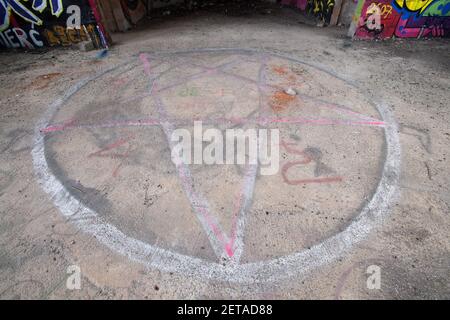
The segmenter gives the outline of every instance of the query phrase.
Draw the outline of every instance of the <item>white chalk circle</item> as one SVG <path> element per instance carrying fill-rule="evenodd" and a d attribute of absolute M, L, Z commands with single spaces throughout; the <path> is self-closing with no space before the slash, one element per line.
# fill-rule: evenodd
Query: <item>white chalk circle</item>
<path fill-rule="evenodd" d="M 34 136 L 35 142 L 32 154 L 34 167 L 39 184 L 50 197 L 55 205 L 68 220 L 83 231 L 93 236 L 112 250 L 150 268 L 155 268 L 165 272 L 174 272 L 189 276 L 195 276 L 213 280 L 246 283 L 274 281 L 283 278 L 302 275 L 320 266 L 332 262 L 347 252 L 357 243 L 364 239 L 389 213 L 389 206 L 396 193 L 400 169 L 400 147 L 396 124 L 387 105 L 373 103 L 385 123 L 384 130 L 386 151 L 384 164 L 377 188 L 371 199 L 346 229 L 339 233 L 308 249 L 271 260 L 240 264 L 236 263 L 224 265 L 181 254 L 146 243 L 126 235 L 113 225 L 109 224 L 94 211 L 70 194 L 70 193 L 52 172 L 45 157 L 45 141 L 40 129 L 45 128 L 56 111 L 75 93 L 90 82 L 128 63 L 130 61 L 102 72 L 93 77 L 83 80 L 72 88 L 61 98 L 50 105 L 46 113 L 36 127 Z M 198 50 L 170 52 L 166 54 L 183 54 L 205 52 L 253 54 L 262 52 L 254 50 L 238 49 L 196 49 Z M 339 79 L 352 86 L 357 87 L 343 78 L 321 67 L 296 59 L 272 53 L 269 55 L 312 67 Z"/>

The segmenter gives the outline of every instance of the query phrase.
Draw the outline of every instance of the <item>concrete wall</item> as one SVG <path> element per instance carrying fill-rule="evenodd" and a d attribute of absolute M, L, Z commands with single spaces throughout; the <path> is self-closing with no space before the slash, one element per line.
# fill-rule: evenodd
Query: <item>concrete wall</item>
<path fill-rule="evenodd" d="M 84 41 L 89 41 L 93 43 L 96 48 L 104 47 L 103 34 L 97 24 L 94 16 L 94 12 L 91 8 L 89 0 L 0 0 L 0 48 L 26 48 L 30 49 L 47 46 L 69 46 Z"/>
<path fill-rule="evenodd" d="M 450 37 L 450 0 L 360 0 L 355 13 L 352 25 L 349 31 L 349 35 L 359 39 L 381 39 L 394 37 L 405 38 L 440 37 Z"/>
<path fill-rule="evenodd" d="M 350 26 L 358 1 L 359 0 L 344 0 L 342 4 L 342 6 L 339 18 L 339 23 L 345 26 Z"/>

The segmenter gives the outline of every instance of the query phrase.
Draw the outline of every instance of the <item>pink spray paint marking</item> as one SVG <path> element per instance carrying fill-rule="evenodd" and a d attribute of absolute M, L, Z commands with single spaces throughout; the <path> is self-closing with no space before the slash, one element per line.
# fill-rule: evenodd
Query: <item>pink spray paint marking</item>
<path fill-rule="evenodd" d="M 205 119 L 197 117 L 194 121 L 201 121 L 207 124 L 259 124 L 263 125 L 273 123 L 301 124 L 318 125 L 370 126 L 381 127 L 385 127 L 385 122 L 381 121 L 360 121 L 344 120 L 321 118 L 317 119 L 299 118 L 288 118 L 260 117 L 252 119 L 235 117 L 229 118 Z M 74 120 L 67 123 L 51 125 L 40 130 L 43 133 L 49 133 L 67 130 L 70 129 L 83 129 L 106 128 L 118 127 L 137 126 L 156 126 L 161 125 L 161 120 L 156 118 L 148 118 L 148 119 L 116 121 L 106 121 L 102 123 L 92 124 L 76 124 Z M 177 124 L 187 124 L 187 122 L 174 122 Z"/>
<path fill-rule="evenodd" d="M 49 133 L 53 132 L 62 131 L 73 126 L 74 126 L 75 122 L 77 122 L 73 119 L 71 119 L 66 121 L 61 124 L 57 125 L 52 125 L 47 127 L 40 130 L 43 133 Z"/>
<path fill-rule="evenodd" d="M 193 188 L 193 183 L 190 171 L 188 167 L 184 163 L 180 163 L 182 164 L 176 166 L 177 170 L 189 199 L 194 210 L 200 212 L 206 221 L 208 226 L 215 236 L 217 241 L 218 241 L 224 245 L 225 251 L 229 254 L 226 248 L 227 241 L 225 239 L 225 235 L 214 221 L 205 206 L 201 205 L 200 206 L 196 205 L 202 202 L 199 195 Z M 149 76 L 151 76 L 151 70 L 149 61 L 146 54 L 140 54 L 139 57 L 143 64 L 145 73 Z M 165 123 L 167 124 L 161 123 L 161 124 L 170 142 L 170 132 L 173 131 L 169 122 Z M 166 116 L 164 107 L 162 105 L 162 101 L 158 104 L 160 109 L 160 114 Z"/>
<path fill-rule="evenodd" d="M 129 145 L 125 153 L 105 154 L 105 152 L 107 152 L 124 145 L 134 138 L 134 136 L 129 136 L 131 137 L 124 138 L 120 138 L 112 143 L 107 145 L 101 149 L 88 155 L 88 159 L 94 156 L 101 157 L 121 158 L 120 162 L 119 163 L 115 168 L 113 171 L 112 175 L 113 177 L 117 177 L 119 172 L 119 169 L 122 167 L 124 159 L 129 156 L 130 147 Z"/>
<path fill-rule="evenodd" d="M 130 139 L 121 138 L 106 146 L 98 151 L 92 153 L 88 155 L 88 157 L 97 156 L 98 156 L 105 152 L 126 144 L 129 140 Z"/>
<path fill-rule="evenodd" d="M 316 183 L 325 183 L 340 182 L 344 179 L 339 176 L 315 178 L 303 179 L 289 179 L 288 174 L 289 169 L 298 165 L 304 165 L 308 164 L 314 160 L 307 154 L 306 154 L 304 150 L 300 150 L 291 146 L 297 145 L 294 143 L 289 143 L 282 140 L 280 145 L 284 148 L 290 153 L 297 155 L 301 155 L 305 158 L 303 160 L 289 161 L 282 166 L 282 172 L 281 170 L 282 177 L 284 182 L 290 185 L 294 185 Z"/>
<path fill-rule="evenodd" d="M 234 209 L 232 225 L 231 230 L 231 238 L 229 242 L 225 245 L 225 249 L 227 253 L 230 258 L 234 256 L 234 246 L 237 235 L 236 231 L 237 229 L 237 222 L 239 214 L 241 210 L 242 205 L 242 201 L 244 197 L 244 187 L 243 186 L 238 194 L 237 200 L 236 200 Z"/>
<path fill-rule="evenodd" d="M 263 117 L 260 122 L 275 123 L 287 123 L 298 124 L 302 123 L 305 124 L 310 123 L 308 124 L 327 125 L 357 125 L 378 126 L 383 126 L 386 124 L 382 121 L 355 121 L 339 120 L 322 118 L 318 119 L 298 118 L 270 118 L 265 121 Z"/>
<path fill-rule="evenodd" d="M 227 240 L 228 238 L 226 235 L 212 217 L 212 215 L 205 206 L 195 206 L 194 203 L 200 203 L 201 196 L 193 190 L 192 184 L 193 186 L 190 170 L 184 163 L 177 166 L 177 170 L 192 204 L 194 208 L 199 210 L 205 219 L 210 229 L 215 236 L 217 241 L 221 243 L 225 252 L 230 258 L 233 257 L 235 253 L 234 248 L 237 236 L 237 220 L 239 213 L 243 210 L 242 203 L 246 193 L 245 194 L 246 187 L 249 183 L 247 179 L 239 194 L 239 199 L 236 203 L 233 215 L 232 221 L 231 239 Z M 148 76 L 151 76 L 151 70 L 147 55 L 141 53 L 140 58 L 144 66 L 144 70 Z M 161 123 L 169 139 L 170 124 Z M 160 108 L 160 114 L 168 118 L 161 101 L 158 104 Z M 217 67 L 206 71 L 207 74 L 211 74 L 216 73 Z M 248 177 L 251 167 L 246 172 L 245 177 Z"/>
<path fill-rule="evenodd" d="M 139 58 L 141 61 L 143 65 L 144 71 L 146 74 L 150 76 L 151 72 L 150 68 L 150 64 L 147 58 L 146 54 L 142 53 L 139 56 Z"/>
<path fill-rule="evenodd" d="M 40 130 L 43 133 L 48 133 L 62 131 L 70 129 L 85 129 L 108 128 L 118 127 L 149 126 L 153 126 L 160 125 L 161 121 L 158 119 L 150 118 L 148 119 L 135 120 L 115 121 L 106 121 L 102 123 L 90 124 L 73 124 L 63 125 L 65 124 L 57 125 L 52 125 L 47 127 Z"/>
<path fill-rule="evenodd" d="M 194 191 L 192 186 L 193 184 L 190 171 L 188 167 L 184 164 L 182 164 L 177 166 L 178 173 L 189 196 L 192 205 L 198 209 L 199 209 L 205 218 L 209 226 L 219 241 L 224 244 L 226 241 L 223 232 L 219 228 L 213 221 L 210 214 L 207 209 L 203 206 L 197 206 L 193 204 L 201 203 L 200 196 Z"/>

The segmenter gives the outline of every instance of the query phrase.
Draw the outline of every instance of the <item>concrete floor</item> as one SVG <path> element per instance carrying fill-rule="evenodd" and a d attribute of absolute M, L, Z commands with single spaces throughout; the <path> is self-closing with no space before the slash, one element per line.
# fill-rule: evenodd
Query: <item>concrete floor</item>
<path fill-rule="evenodd" d="M 352 42 L 345 38 L 345 28 L 316 28 L 291 10 L 274 9 L 270 14 L 254 14 L 235 17 L 203 13 L 157 20 L 128 33 L 113 35 L 117 43 L 106 58 L 96 60 L 95 53 L 58 49 L 39 54 L 1 52 L 0 209 L 0 298 L 80 298 L 219 299 L 223 298 L 296 299 L 359 299 L 449 298 L 450 228 L 449 164 L 447 158 L 450 142 L 448 101 L 450 97 L 450 42 L 443 40 L 416 41 Z M 243 166 L 189 166 L 190 178 L 187 182 L 170 162 L 170 151 L 165 132 L 176 127 L 191 128 L 193 118 L 218 128 L 261 126 L 280 129 L 281 157 L 279 174 L 272 176 L 253 175 L 255 181 L 250 194 L 240 194 L 253 180 Z M 381 289 L 367 288 L 367 268 L 373 264 L 381 268 Z M 74 264 L 81 269 L 81 290 L 67 289 L 68 268 Z M 207 224 L 192 197 L 201 196 L 208 204 L 208 213 L 219 232 Z M 296 88 L 298 95 L 288 100 L 279 92 L 286 87 Z M 150 96 L 149 79 L 156 76 L 156 95 Z M 223 254 L 233 238 L 234 258 Z M 245 227 L 233 221 L 245 217 Z M 65 94 L 72 87 L 73 96 Z"/>

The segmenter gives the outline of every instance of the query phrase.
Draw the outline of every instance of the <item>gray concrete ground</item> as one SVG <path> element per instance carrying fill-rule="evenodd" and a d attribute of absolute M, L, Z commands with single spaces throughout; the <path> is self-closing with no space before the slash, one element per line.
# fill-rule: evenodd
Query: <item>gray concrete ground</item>
<path fill-rule="evenodd" d="M 96 59 L 94 53 L 59 49 L 41 53 L 1 52 L 0 179 L 0 298 L 122 299 L 127 298 L 171 299 L 234 298 L 287 299 L 359 299 L 449 298 L 450 228 L 449 166 L 447 158 L 450 142 L 448 101 L 450 97 L 450 42 L 443 40 L 416 41 L 352 42 L 344 37 L 345 28 L 315 28 L 292 11 L 275 9 L 268 14 L 250 14 L 236 17 L 201 13 L 155 21 L 128 33 L 113 36 L 117 42 L 106 58 Z M 274 176 L 262 176 L 248 167 L 233 165 L 194 165 L 179 169 L 172 164 L 167 136 L 174 128 L 192 129 L 192 120 L 203 120 L 206 128 L 278 128 L 280 132 L 280 172 Z M 68 267 L 75 265 L 81 270 L 81 290 L 67 289 Z M 381 289 L 369 289 L 367 269 L 373 265 L 380 267 Z M 296 89 L 296 96 L 285 95 L 284 88 Z M 65 93 L 75 86 L 72 96 Z"/>

